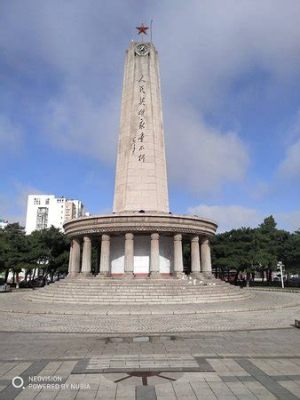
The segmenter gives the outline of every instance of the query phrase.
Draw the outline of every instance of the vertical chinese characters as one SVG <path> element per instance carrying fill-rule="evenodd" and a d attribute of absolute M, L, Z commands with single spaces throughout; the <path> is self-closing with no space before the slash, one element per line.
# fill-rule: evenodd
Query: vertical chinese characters
<path fill-rule="evenodd" d="M 138 87 L 138 93 L 137 122 L 138 120 L 137 129 L 135 135 L 132 140 L 132 145 L 131 147 L 132 155 L 136 156 L 138 161 L 144 163 L 146 159 L 145 149 L 145 145 L 144 141 L 145 137 L 146 122 L 145 118 L 146 96 L 146 92 L 145 85 L 146 81 L 142 73 L 140 77 L 137 81 Z"/>

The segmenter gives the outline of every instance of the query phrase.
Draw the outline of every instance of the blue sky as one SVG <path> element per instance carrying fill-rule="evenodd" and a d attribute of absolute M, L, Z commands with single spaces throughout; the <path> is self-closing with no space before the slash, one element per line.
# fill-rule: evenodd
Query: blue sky
<path fill-rule="evenodd" d="M 242 226 L 255 226 L 270 214 L 274 215 L 280 227 L 293 231 L 300 227 L 300 2 L 296 0 L 222 0 L 165 0 L 155 1 L 117 0 L 113 1 L 95 0 L 2 0 L 0 11 L 0 169 L 0 217 L 25 222 L 26 196 L 30 193 L 47 193 L 80 199 L 92 214 L 110 212 L 112 207 L 116 147 L 119 125 L 124 56 L 130 40 L 137 39 L 135 27 L 142 22 L 148 24 L 153 18 L 153 41 L 159 53 L 168 168 L 170 205 L 173 212 L 197 214 L 215 219 L 222 230 Z"/>

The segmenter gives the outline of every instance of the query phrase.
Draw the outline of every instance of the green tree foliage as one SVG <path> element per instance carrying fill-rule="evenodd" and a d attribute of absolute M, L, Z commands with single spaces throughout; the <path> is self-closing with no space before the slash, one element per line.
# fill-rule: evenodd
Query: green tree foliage
<path fill-rule="evenodd" d="M 285 259 L 286 265 L 288 265 L 290 270 L 293 272 L 299 271 L 300 269 L 300 230 L 299 230 L 294 233 L 294 234 L 290 235 L 285 249 Z"/>
<path fill-rule="evenodd" d="M 32 254 L 32 258 L 35 264 L 38 264 L 43 273 L 44 276 L 49 275 L 53 280 L 53 275 L 57 272 L 67 272 L 68 259 L 69 255 L 69 239 L 61 232 L 52 226 L 51 228 L 39 231 L 35 231 L 29 236 L 31 244 Z"/>
<path fill-rule="evenodd" d="M 26 276 L 31 275 L 32 271 L 39 269 L 45 276 L 49 275 L 53 280 L 53 275 L 58 272 L 67 272 L 69 249 L 69 241 L 67 237 L 57 229 L 53 227 L 40 231 L 34 231 L 31 235 L 25 236 L 24 228 L 17 224 L 10 224 L 4 229 L 0 231 L 0 271 L 5 273 L 4 279 L 7 280 L 9 271 L 15 273 L 19 273 L 23 268 L 26 272 Z"/>
<path fill-rule="evenodd" d="M 29 260 L 30 256 L 30 248 L 28 240 L 25 235 L 24 228 L 17 223 L 6 225 L 5 229 L 0 231 L 0 261 L 1 271 L 5 273 L 5 282 L 7 279 L 9 271 L 13 271 L 14 275 L 19 273 L 27 264 Z"/>
<path fill-rule="evenodd" d="M 295 272 L 300 270 L 300 231 L 293 234 L 283 230 L 277 229 L 273 216 L 269 216 L 256 228 L 244 228 L 236 229 L 216 235 L 213 244 L 213 264 L 217 269 L 223 273 L 230 271 L 236 271 L 236 279 L 240 271 L 246 271 L 248 278 L 252 272 L 257 271 L 261 272 L 262 276 L 271 281 L 272 272 L 277 268 L 277 262 L 282 260 L 287 270 Z"/>

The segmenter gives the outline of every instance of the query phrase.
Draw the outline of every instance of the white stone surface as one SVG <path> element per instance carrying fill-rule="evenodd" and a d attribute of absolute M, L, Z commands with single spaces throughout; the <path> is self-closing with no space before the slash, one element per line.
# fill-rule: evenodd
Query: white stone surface
<path fill-rule="evenodd" d="M 80 242 L 78 239 L 74 238 L 72 241 L 71 246 L 71 259 L 69 275 L 72 277 L 77 275 L 80 271 Z"/>
<path fill-rule="evenodd" d="M 148 235 L 134 235 L 134 274 L 148 274 L 150 271 L 150 245 L 151 237 L 149 233 Z M 111 237 L 111 255 L 110 262 L 112 274 L 124 274 L 124 252 L 125 240 L 124 235 Z M 168 274 L 172 272 L 173 258 L 173 238 L 164 236 L 160 236 L 159 241 L 159 273 Z"/>
<path fill-rule="evenodd" d="M 135 51 L 137 43 L 132 42 L 126 56 L 122 98 L 120 131 L 116 171 L 114 205 L 114 212 L 145 211 L 169 212 L 165 152 L 163 128 L 158 59 L 157 53 L 153 45 L 149 43 L 145 45 L 149 47 L 149 54 L 144 56 L 137 55 Z"/>
<path fill-rule="evenodd" d="M 119 236 L 117 237 L 111 237 L 111 273 L 114 274 L 123 274 L 124 272 L 124 252 L 125 240 L 124 236 Z"/>
<path fill-rule="evenodd" d="M 87 236 L 86 235 L 83 239 L 82 259 L 82 265 L 81 272 L 84 274 L 90 274 L 91 272 L 91 239 Z"/>
<path fill-rule="evenodd" d="M 110 236 L 105 234 L 101 236 L 101 247 L 100 266 L 100 274 L 103 275 L 109 275 L 110 273 Z"/>
<path fill-rule="evenodd" d="M 173 238 L 160 235 L 160 240 L 159 246 L 160 254 L 160 262 L 159 260 L 160 268 L 160 273 L 164 274 L 168 274 L 172 272 L 173 260 Z"/>
<path fill-rule="evenodd" d="M 139 236 L 135 235 L 134 242 L 134 274 L 148 274 L 150 269 L 150 236 L 148 235 Z"/>

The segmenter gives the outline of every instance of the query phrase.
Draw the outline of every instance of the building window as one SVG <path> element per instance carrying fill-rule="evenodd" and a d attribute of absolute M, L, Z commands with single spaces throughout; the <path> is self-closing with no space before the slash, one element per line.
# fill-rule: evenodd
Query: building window
<path fill-rule="evenodd" d="M 48 205 L 49 205 L 49 203 L 50 199 L 48 197 L 45 201 L 45 204 Z"/>
<path fill-rule="evenodd" d="M 34 198 L 34 205 L 40 205 L 40 199 L 38 198 Z"/>
<path fill-rule="evenodd" d="M 38 207 L 37 212 L 37 218 L 36 229 L 38 230 L 45 229 L 47 228 L 48 220 L 48 208 L 46 207 Z"/>

